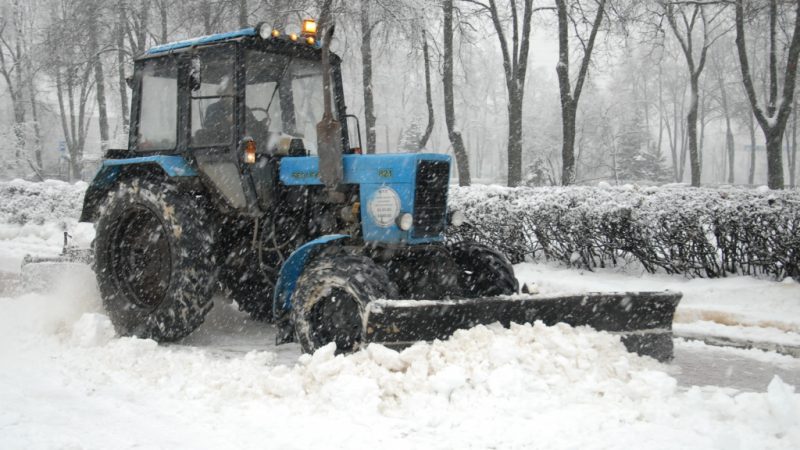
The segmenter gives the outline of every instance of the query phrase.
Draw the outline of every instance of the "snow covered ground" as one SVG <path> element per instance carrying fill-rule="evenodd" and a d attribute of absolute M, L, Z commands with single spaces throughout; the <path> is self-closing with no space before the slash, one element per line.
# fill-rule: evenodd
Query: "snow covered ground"
<path fill-rule="evenodd" d="M 626 353 L 616 336 L 562 326 L 481 327 L 459 333 L 449 341 L 416 345 L 400 353 L 376 345 L 352 356 L 333 356 L 329 347 L 311 356 L 300 356 L 296 346 L 272 347 L 270 329 L 249 322 L 220 298 L 209 322 L 181 345 L 161 346 L 147 340 L 115 337 L 107 318 L 99 312 L 97 293 L 85 274 L 74 274 L 58 293 L 46 296 L 30 294 L 0 300 L 0 330 L 4 344 L 0 349 L 0 448 L 308 448 L 315 445 L 330 448 L 622 448 L 796 448 L 800 442 L 800 395 L 776 376 L 762 393 L 739 392 L 726 387 L 680 387 L 667 366 Z M 251 338 L 251 350 L 241 348 Z"/>
<path fill-rule="evenodd" d="M 534 324 L 504 329 L 491 326 L 460 332 L 447 342 L 421 343 L 399 353 L 376 345 L 350 356 L 333 356 L 330 347 L 303 357 L 295 344 L 274 347 L 274 329 L 249 320 L 221 296 L 202 328 L 178 344 L 160 345 L 148 340 L 117 338 L 103 313 L 91 271 L 78 266 L 64 275 L 56 290 L 47 294 L 16 293 L 0 278 L 0 448 L 349 448 L 800 448 L 800 362 L 792 357 L 769 352 L 711 347 L 698 342 L 676 341 L 676 360 L 668 366 L 627 353 L 616 337 L 586 329 Z M 750 338 L 796 342 L 800 316 L 800 285 L 742 277 L 716 280 L 690 280 L 679 277 L 642 274 L 631 268 L 583 272 L 548 264 L 523 264 L 516 267 L 519 278 L 544 293 L 610 290 L 679 290 L 685 293 L 675 329 L 712 329 Z M 88 244 L 93 230 L 76 224 L 55 205 L 36 209 L 22 201 L 14 208 L 0 206 L 0 273 L 17 273 L 24 253 L 58 254 L 64 225 L 83 244 Z M 20 223 L 20 210 L 30 217 Z"/>
<path fill-rule="evenodd" d="M 788 278 L 780 282 L 758 279 L 751 277 L 733 277 L 713 279 L 690 279 L 685 277 L 654 274 L 631 268 L 598 269 L 593 272 L 562 267 L 556 264 L 528 263 L 515 266 L 517 277 L 542 293 L 586 292 L 597 291 L 653 291 L 670 290 L 682 292 L 683 296 L 676 315 L 676 331 L 700 334 L 709 334 L 750 340 L 771 342 L 793 346 L 800 346 L 800 284 Z"/>

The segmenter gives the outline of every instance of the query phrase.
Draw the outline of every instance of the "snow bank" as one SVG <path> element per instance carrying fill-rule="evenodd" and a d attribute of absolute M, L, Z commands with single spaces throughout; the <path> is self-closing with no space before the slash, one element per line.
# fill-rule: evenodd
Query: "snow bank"
<path fill-rule="evenodd" d="M 75 244 L 84 247 L 89 246 L 94 236 L 94 230 L 92 224 L 78 223 L 83 197 L 87 184 L 83 182 L 73 184 L 52 180 L 36 183 L 20 180 L 0 182 L 0 272 L 19 272 L 21 262 L 26 254 L 46 257 L 59 254 L 63 245 L 63 232 L 69 232 Z"/>
<path fill-rule="evenodd" d="M 52 297 L 30 295 L 1 299 L 0 346 L 0 448 L 48 448 L 73 446 L 83 448 L 165 447 L 218 448 L 264 447 L 391 448 L 571 448 L 582 447 L 709 448 L 738 446 L 742 448 L 796 448 L 800 442 L 800 395 L 776 377 L 764 393 L 743 393 L 721 388 L 677 388 L 677 382 L 655 361 L 627 353 L 615 335 L 565 325 L 484 326 L 456 333 L 450 340 L 418 344 L 399 352 L 375 344 L 353 355 L 335 355 L 331 345 L 288 365 L 276 365 L 275 352 L 219 353 L 196 347 L 158 345 L 150 340 L 114 337 L 107 318 L 98 312 L 97 292 L 82 292 L 76 287 Z"/>
<path fill-rule="evenodd" d="M 20 180 L 0 182 L 0 223 L 21 225 L 32 224 L 40 225 L 46 222 L 53 222 L 57 223 L 62 221 L 77 222 L 82 205 L 84 192 L 88 186 L 86 182 L 69 183 L 53 180 L 37 183 Z"/>

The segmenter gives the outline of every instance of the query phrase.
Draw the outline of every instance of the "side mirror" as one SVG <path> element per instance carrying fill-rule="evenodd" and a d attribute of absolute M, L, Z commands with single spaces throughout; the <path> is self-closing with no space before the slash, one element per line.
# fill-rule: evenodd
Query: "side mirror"
<path fill-rule="evenodd" d="M 199 56 L 193 56 L 190 62 L 189 73 L 189 86 L 191 91 L 196 91 L 200 89 L 201 83 L 201 62 Z"/>

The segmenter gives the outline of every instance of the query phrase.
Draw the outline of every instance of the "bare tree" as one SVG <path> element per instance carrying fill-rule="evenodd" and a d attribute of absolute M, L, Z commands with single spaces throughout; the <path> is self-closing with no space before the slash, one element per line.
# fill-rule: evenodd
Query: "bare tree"
<path fill-rule="evenodd" d="M 725 124 L 725 156 L 727 171 L 727 183 L 731 184 L 735 182 L 735 142 L 732 127 L 732 122 L 734 113 L 733 108 L 729 99 L 729 93 L 731 81 L 729 77 L 733 63 L 730 53 L 732 46 L 727 40 L 724 46 L 717 46 L 716 51 L 712 51 L 710 57 L 710 74 L 713 78 L 717 86 L 717 94 L 715 99 L 719 105 Z"/>
<path fill-rule="evenodd" d="M 427 125 L 418 145 L 418 149 L 421 150 L 425 147 L 433 131 L 435 119 L 434 116 L 434 109 L 432 95 L 432 90 L 430 70 L 430 59 L 427 34 L 423 29 L 422 36 L 423 62 L 424 66 L 425 86 L 426 102 L 428 118 Z"/>
<path fill-rule="evenodd" d="M 789 172 L 790 186 L 793 188 L 797 186 L 797 182 L 796 178 L 797 172 L 797 146 L 798 124 L 798 100 L 795 96 L 793 110 L 793 121 L 791 145 L 791 151 L 789 157 Z"/>
<path fill-rule="evenodd" d="M 784 179 L 782 155 L 782 141 L 793 104 L 797 72 L 797 64 L 800 53 L 800 2 L 796 2 L 794 29 L 788 51 L 783 80 L 784 84 L 782 93 L 779 98 L 778 55 L 778 44 L 776 38 L 776 32 L 779 10 L 777 0 L 770 0 L 768 9 L 769 21 L 769 92 L 766 101 L 766 108 L 762 108 L 759 104 L 753 83 L 746 47 L 745 22 L 745 0 L 736 0 L 735 5 L 736 39 L 737 51 L 739 58 L 743 84 L 755 118 L 766 138 L 768 185 L 771 189 L 783 189 Z"/>
<path fill-rule="evenodd" d="M 93 68 L 95 88 L 95 97 L 98 105 L 99 123 L 99 128 L 101 143 L 101 149 L 104 154 L 108 148 L 109 136 L 109 128 L 105 90 L 105 79 L 101 59 L 101 51 L 98 40 L 101 34 L 100 23 L 100 16 L 102 9 L 102 2 L 98 0 L 92 0 L 85 3 L 86 9 L 84 10 L 87 20 L 89 51 L 90 63 Z"/>
<path fill-rule="evenodd" d="M 448 134 L 455 155 L 460 185 L 467 186 L 471 184 L 469 164 L 468 158 L 461 133 L 456 127 L 455 122 L 455 115 L 453 85 L 453 0 L 444 0 L 442 5 L 444 20 L 444 48 L 443 75 L 445 118 Z"/>
<path fill-rule="evenodd" d="M 120 99 L 120 116 L 122 119 L 122 128 L 126 133 L 129 128 L 129 119 L 127 85 L 125 71 L 125 67 L 127 63 L 125 44 L 127 21 L 124 3 L 120 2 L 117 6 L 117 21 L 114 32 L 117 57 L 118 90 Z M 166 42 L 166 30 L 164 27 L 162 36 L 163 42 Z"/>
<path fill-rule="evenodd" d="M 24 92 L 25 94 L 24 61 L 27 57 L 23 49 L 23 38 L 21 30 L 24 13 L 24 5 L 18 0 L 13 0 L 10 5 L 6 5 L 0 20 L 0 65 L 0 74 L 5 82 L 10 97 L 14 120 L 14 133 L 16 141 L 13 160 L 18 161 L 22 158 L 22 153 L 25 146 L 25 130 L 26 114 Z"/>
<path fill-rule="evenodd" d="M 361 0 L 360 16 L 361 34 L 361 50 L 363 94 L 367 144 L 366 153 L 370 154 L 375 153 L 376 147 L 376 118 L 374 108 L 372 76 L 372 33 L 374 24 L 370 20 L 370 0 Z"/>
<path fill-rule="evenodd" d="M 693 1 L 680 2 L 672 1 L 662 1 L 661 3 L 669 26 L 678 42 L 685 58 L 689 74 L 690 94 L 690 104 L 687 116 L 687 130 L 692 186 L 701 186 L 702 160 L 699 147 L 697 128 L 699 100 L 699 81 L 706 64 L 708 51 L 713 44 L 723 33 L 720 16 L 724 8 L 713 2 L 708 3 Z M 698 46 L 695 40 L 698 33 L 701 39 Z"/>
<path fill-rule="evenodd" d="M 583 55 L 573 91 L 571 85 L 570 72 L 569 40 L 571 21 L 570 6 L 568 0 L 556 0 L 558 20 L 559 61 L 556 67 L 558 77 L 562 115 L 562 133 L 563 137 L 562 150 L 562 185 L 571 185 L 575 180 L 576 175 L 575 160 L 575 144 L 577 111 L 580 98 L 587 75 L 596 38 L 605 13 L 606 0 L 598 0 L 594 19 L 591 24 L 588 38 L 585 42 L 579 34 L 578 36 L 583 48 Z"/>
<path fill-rule="evenodd" d="M 91 116 L 91 97 L 94 85 L 92 75 L 94 66 L 91 53 L 81 44 L 89 39 L 86 17 L 82 15 L 79 0 L 55 0 L 49 31 L 45 39 L 45 46 L 50 49 L 49 72 L 55 83 L 61 125 L 69 155 L 71 179 L 81 179 L 83 164 L 83 154 Z"/>
<path fill-rule="evenodd" d="M 498 39 L 501 53 L 508 97 L 508 142 L 507 146 L 508 164 L 508 186 L 518 186 L 522 180 L 522 114 L 528 57 L 530 45 L 531 22 L 533 11 L 552 8 L 534 8 L 532 0 L 522 0 L 523 8 L 521 18 L 516 0 L 509 0 L 508 11 L 511 22 L 511 44 L 510 48 L 501 17 L 501 13 L 495 0 L 488 0 L 488 4 L 477 0 L 468 0 L 468 2 L 477 5 L 489 14 Z"/>

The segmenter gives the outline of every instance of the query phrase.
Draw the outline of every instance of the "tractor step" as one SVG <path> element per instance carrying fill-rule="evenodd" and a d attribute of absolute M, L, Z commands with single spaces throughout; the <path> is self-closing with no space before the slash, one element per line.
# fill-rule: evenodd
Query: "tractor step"
<path fill-rule="evenodd" d="M 447 338 L 457 330 L 498 322 L 507 327 L 513 322 L 521 324 L 541 321 L 548 326 L 561 322 L 574 326 L 586 326 L 620 335 L 623 343 L 629 351 L 652 357 L 660 361 L 668 361 L 673 357 L 672 324 L 673 316 L 682 294 L 677 292 L 665 291 L 661 292 L 612 293 L 592 293 L 559 296 L 521 295 L 449 300 L 375 300 L 370 303 L 365 313 L 365 342 L 376 342 L 392 347 L 403 347 L 418 341 L 428 341 Z"/>

